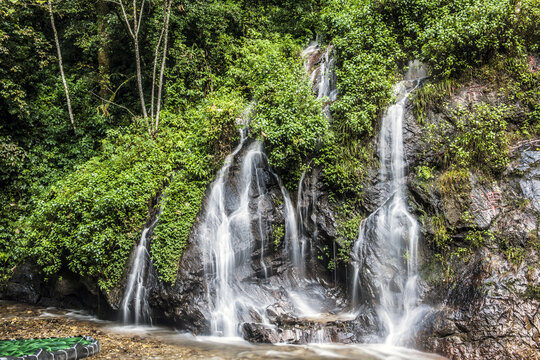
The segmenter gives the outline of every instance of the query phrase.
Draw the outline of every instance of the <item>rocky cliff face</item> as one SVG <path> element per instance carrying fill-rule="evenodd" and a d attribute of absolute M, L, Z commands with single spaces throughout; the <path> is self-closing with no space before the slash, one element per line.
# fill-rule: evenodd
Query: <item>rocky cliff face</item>
<path fill-rule="evenodd" d="M 525 141 L 511 145 L 511 163 L 501 175 L 494 177 L 485 177 L 481 172 L 473 171 L 452 191 L 444 191 L 436 181 L 427 184 L 411 172 L 408 180 L 412 206 L 423 223 L 424 239 L 424 277 L 427 281 L 424 301 L 433 306 L 433 311 L 423 322 L 424 327 L 417 339 L 417 346 L 422 349 L 441 353 L 453 359 L 540 359 L 540 310 L 538 236 L 540 153 L 534 142 Z M 456 250 L 453 254 L 463 253 L 449 260 L 447 268 L 433 267 L 432 245 L 441 231 L 440 225 L 445 233 L 451 234 L 451 244 Z M 410 135 L 408 157 L 412 169 L 420 160 L 436 156 L 423 141 L 422 133 L 409 117 Z M 476 101 L 496 101 L 494 94 L 484 94 L 483 99 L 467 96 L 471 88 L 463 87 L 450 100 L 451 105 L 469 106 Z M 445 113 L 431 112 L 425 121 L 433 123 L 448 120 Z M 430 219 L 439 219 L 435 227 Z"/>

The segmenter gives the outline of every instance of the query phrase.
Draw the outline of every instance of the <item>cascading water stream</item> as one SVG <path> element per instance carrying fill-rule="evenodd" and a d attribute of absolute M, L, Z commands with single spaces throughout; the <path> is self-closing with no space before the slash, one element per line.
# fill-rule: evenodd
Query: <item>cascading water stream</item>
<path fill-rule="evenodd" d="M 296 211 L 298 218 L 298 248 L 293 250 L 293 262 L 296 265 L 301 276 L 305 276 L 305 262 L 313 256 L 313 240 L 318 238 L 316 203 L 317 199 L 317 191 L 316 187 L 317 179 L 314 172 L 306 185 L 306 171 L 304 171 L 301 176 L 298 186 Z M 324 106 L 325 113 L 329 121 L 331 117 L 329 107 L 332 102 L 336 100 L 337 94 L 336 81 L 334 71 L 334 59 L 332 55 L 333 46 L 329 46 L 323 51 L 318 43 L 314 42 L 307 47 L 302 53 L 306 73 L 311 74 L 310 79 L 318 99 L 328 99 Z M 313 230 L 311 237 L 308 233 L 308 222 L 311 223 Z"/>
<path fill-rule="evenodd" d="M 252 253 L 256 242 L 253 235 L 252 222 L 253 209 L 252 202 L 256 201 L 257 230 L 260 234 L 261 248 L 260 263 L 265 279 L 269 275 L 267 267 L 264 263 L 265 232 L 261 200 L 261 196 L 264 192 L 265 183 L 261 172 L 265 159 L 261 142 L 253 142 L 243 155 L 240 167 L 240 175 L 236 184 L 230 176 L 230 168 L 247 140 L 243 132 L 240 144 L 225 160 L 225 164 L 219 172 L 211 188 L 205 218 L 201 225 L 202 248 L 204 256 L 208 301 L 211 306 L 211 328 L 214 335 L 233 337 L 240 335 L 239 327 L 241 323 L 249 320 L 254 311 L 263 322 L 267 321 L 263 310 L 270 304 L 265 301 L 265 297 L 259 295 L 261 290 L 249 285 L 247 280 L 252 274 Z"/>
<path fill-rule="evenodd" d="M 314 91 L 317 95 L 318 99 L 328 98 L 329 102 L 335 101 L 337 97 L 336 76 L 335 78 L 334 68 L 335 60 L 332 55 L 333 47 L 329 46 L 323 51 L 318 43 L 315 42 L 311 44 L 303 51 L 302 56 L 304 59 L 304 66 L 307 73 L 310 74 L 310 79 L 314 87 Z"/>
<path fill-rule="evenodd" d="M 362 301 L 380 300 L 377 312 L 381 325 L 386 331 L 385 342 L 389 344 L 402 344 L 408 340 L 419 318 L 425 309 L 419 305 L 418 274 L 418 249 L 419 227 L 417 222 L 408 210 L 405 188 L 405 169 L 403 135 L 403 124 L 407 97 L 418 85 L 420 80 L 425 77 L 425 70 L 416 62 L 410 64 L 405 80 L 397 84 L 395 92 L 397 96 L 397 102 L 389 107 L 382 121 L 379 143 L 380 171 L 380 181 L 388 191 L 383 205 L 361 223 L 358 238 L 353 247 L 352 256 L 353 273 L 352 294 L 353 303 L 358 305 Z"/>
<path fill-rule="evenodd" d="M 151 263 L 148 251 L 148 244 L 151 233 L 158 220 L 157 216 L 153 223 L 143 230 L 140 241 L 137 247 L 128 280 L 121 306 L 122 319 L 124 323 L 133 323 L 136 325 L 151 324 L 151 320 L 149 307 L 147 297 L 146 281 Z"/>

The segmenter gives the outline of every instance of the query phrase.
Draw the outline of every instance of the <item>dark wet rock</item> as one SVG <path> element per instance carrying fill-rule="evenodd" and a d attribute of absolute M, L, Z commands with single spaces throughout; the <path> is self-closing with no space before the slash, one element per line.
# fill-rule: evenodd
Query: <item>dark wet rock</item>
<path fill-rule="evenodd" d="M 278 327 L 261 324 L 249 323 L 243 324 L 243 333 L 246 340 L 255 343 L 261 342 L 272 343 L 278 343 L 301 344 L 329 342 L 340 343 L 354 343 L 358 341 L 358 324 L 354 321 L 337 321 L 325 322 L 297 319 L 293 319 L 288 317 L 286 321 L 280 322 Z"/>
<path fill-rule="evenodd" d="M 406 172 L 408 172 L 418 165 L 421 160 L 423 160 L 423 136 L 421 128 L 414 117 L 412 109 L 412 105 L 409 101 L 403 125 L 403 132 L 404 154 L 405 159 L 407 159 L 407 167 Z"/>
<path fill-rule="evenodd" d="M 195 240 L 199 232 L 195 229 L 190 236 L 189 244 L 181 260 L 176 282 L 173 286 L 160 282 L 156 277 L 154 282 L 150 287 L 149 305 L 152 310 L 153 317 L 157 322 L 170 324 L 180 329 L 189 331 L 195 334 L 208 334 L 210 330 L 209 317 L 208 311 L 209 307 L 206 295 L 203 262 L 201 253 L 195 242 Z"/>
<path fill-rule="evenodd" d="M 267 325 L 252 323 L 244 323 L 242 327 L 243 337 L 249 341 L 253 343 L 276 343 L 280 342 L 276 329 Z"/>
<path fill-rule="evenodd" d="M 0 299 L 17 301 L 36 305 L 41 297 L 42 287 L 42 281 L 36 266 L 29 263 L 23 263 L 15 268 L 12 276 L 9 282 L 2 288 L 0 288 Z"/>
<path fill-rule="evenodd" d="M 540 151 L 524 151 L 521 156 L 520 163 L 518 170 L 524 173 L 523 177 L 519 182 L 520 187 L 525 197 L 531 201 L 531 203 L 536 211 L 540 212 Z"/>
<path fill-rule="evenodd" d="M 0 289 L 0 299 L 7 300 L 36 305 L 72 309 L 84 309 L 105 319 L 115 319 L 115 314 L 105 296 L 99 290 L 96 285 L 86 279 L 80 279 L 70 273 L 63 273 L 62 275 L 47 282 L 43 281 L 43 276 L 36 265 L 27 262 L 21 264 L 16 267 L 10 280 L 7 284 Z"/>
<path fill-rule="evenodd" d="M 286 305 L 281 302 L 276 303 L 270 306 L 266 309 L 266 313 L 269 319 L 274 323 L 281 322 L 283 318 L 284 319 L 287 318 L 290 310 L 286 308 Z"/>

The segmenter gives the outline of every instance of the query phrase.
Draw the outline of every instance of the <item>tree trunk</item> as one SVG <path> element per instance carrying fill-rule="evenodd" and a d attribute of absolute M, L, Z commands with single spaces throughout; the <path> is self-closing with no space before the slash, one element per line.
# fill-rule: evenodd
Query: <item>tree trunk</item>
<path fill-rule="evenodd" d="M 127 14 L 126 9 L 124 5 L 123 0 L 119 0 L 116 2 L 120 5 L 124 19 L 127 29 L 133 40 L 135 50 L 136 70 L 137 80 L 142 112 L 145 121 L 148 126 L 148 118 L 144 96 L 142 81 L 142 74 L 139 48 L 138 35 L 142 21 L 142 17 L 145 1 L 143 0 L 139 12 L 138 16 L 137 11 L 136 0 L 133 0 L 133 28 L 130 24 Z M 151 133 L 151 129 L 149 128 L 149 133 Z"/>
<path fill-rule="evenodd" d="M 107 17 L 109 9 L 106 0 L 98 0 L 96 4 L 97 18 L 97 26 L 99 42 L 98 56 L 99 76 L 100 89 L 99 94 L 102 98 L 108 98 L 112 93 L 110 86 L 110 82 L 109 78 L 110 74 L 110 39 L 107 24 Z"/>
<path fill-rule="evenodd" d="M 155 94 L 155 87 L 157 67 L 159 54 L 159 51 L 161 44 L 162 39 L 165 31 L 165 27 L 163 26 L 157 43 L 155 47 L 155 51 L 153 65 L 152 79 L 151 96 L 151 109 L 150 114 L 151 118 L 154 118 L 154 114 Z M 165 10 L 164 8 L 164 19 L 165 17 Z"/>
<path fill-rule="evenodd" d="M 59 66 L 62 80 L 65 91 L 66 98 L 69 116 L 71 123 L 75 132 L 76 126 L 74 120 L 71 104 L 69 92 L 64 72 L 61 51 L 58 36 L 55 24 L 51 0 L 48 0 L 48 6 L 50 15 L 51 23 L 54 35 L 57 52 Z"/>
<path fill-rule="evenodd" d="M 159 125 L 159 120 L 161 107 L 161 103 L 163 84 L 163 79 L 166 63 L 167 50 L 168 42 L 168 31 L 172 0 L 168 0 L 168 4 L 166 6 L 167 11 L 166 12 L 166 17 L 164 21 L 165 32 L 164 37 L 164 42 L 163 55 L 162 59 L 159 79 L 158 92 L 157 105 L 156 118 L 155 122 L 154 131 L 157 132 Z"/>
<path fill-rule="evenodd" d="M 146 118 L 148 117 L 144 98 L 144 94 L 142 82 L 141 64 L 140 57 L 139 48 L 138 37 L 135 37 L 134 40 L 135 53 L 136 61 L 136 68 L 138 87 L 143 117 Z"/>

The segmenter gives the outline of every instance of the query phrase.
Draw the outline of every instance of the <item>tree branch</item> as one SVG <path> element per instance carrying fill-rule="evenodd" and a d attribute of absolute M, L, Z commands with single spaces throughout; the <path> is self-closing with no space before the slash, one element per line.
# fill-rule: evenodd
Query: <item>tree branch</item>
<path fill-rule="evenodd" d="M 165 31 L 165 27 L 163 26 L 157 43 L 155 48 L 155 52 L 153 64 L 152 82 L 151 95 L 151 108 L 150 115 L 152 119 L 154 116 L 154 105 L 155 87 L 157 64 L 159 52 L 159 50 L 163 36 Z M 165 15 L 166 9 L 164 9 L 164 13 L 163 15 L 165 20 L 166 15 L 166 13 Z"/>
<path fill-rule="evenodd" d="M 161 101 L 163 85 L 163 78 L 166 62 L 167 51 L 168 39 L 168 31 L 170 15 L 171 10 L 172 0 L 168 1 L 166 17 L 164 26 L 165 28 L 165 33 L 163 55 L 162 61 L 161 63 L 160 76 L 158 88 L 158 92 L 157 107 L 155 125 L 155 131 L 159 130 L 158 129 L 161 106 Z"/>
<path fill-rule="evenodd" d="M 114 105 L 121 108 L 125 110 L 134 118 L 137 116 L 125 106 L 114 102 L 101 96 L 97 94 L 92 91 L 90 91 L 90 93 L 103 101 L 107 102 L 109 104 Z"/>
<path fill-rule="evenodd" d="M 55 40 L 56 47 L 57 51 L 58 60 L 61 76 L 65 92 L 68 110 L 70 121 L 73 127 L 73 130 L 76 131 L 76 127 L 71 106 L 69 91 L 64 73 L 62 57 L 60 45 L 56 28 L 54 18 L 51 0 L 48 0 L 48 7 L 50 15 L 51 24 Z"/>
<path fill-rule="evenodd" d="M 139 18 L 138 24 L 136 30 L 136 34 L 138 35 L 142 21 L 141 22 L 142 16 L 142 15 L 145 3 L 145 0 L 143 0 L 142 3 L 139 13 L 139 15 L 138 20 Z M 136 9 L 135 7 L 134 9 Z"/>

